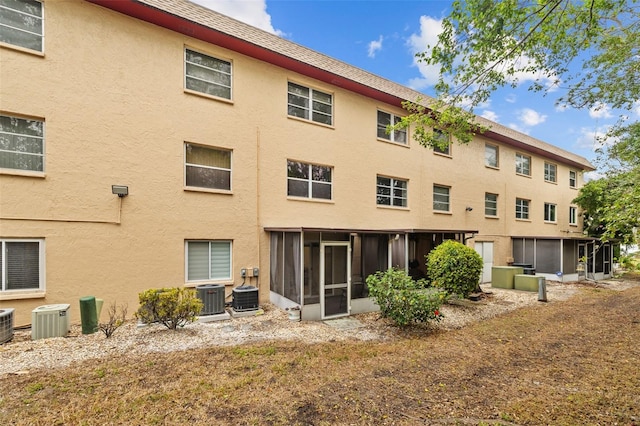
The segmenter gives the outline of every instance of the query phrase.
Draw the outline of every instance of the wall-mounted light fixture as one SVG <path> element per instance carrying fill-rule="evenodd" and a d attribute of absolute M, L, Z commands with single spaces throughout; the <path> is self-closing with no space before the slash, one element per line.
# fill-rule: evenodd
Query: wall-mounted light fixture
<path fill-rule="evenodd" d="M 465 210 L 468 212 L 472 211 L 473 209 L 472 207 L 468 206 L 467 206 Z"/>
<path fill-rule="evenodd" d="M 122 198 L 128 195 L 128 186 L 122 185 L 112 185 L 112 194 L 117 195 Z"/>

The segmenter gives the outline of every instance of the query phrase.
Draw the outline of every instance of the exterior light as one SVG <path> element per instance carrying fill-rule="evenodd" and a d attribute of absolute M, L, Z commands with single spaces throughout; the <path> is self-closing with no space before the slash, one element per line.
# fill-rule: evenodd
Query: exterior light
<path fill-rule="evenodd" d="M 120 185 L 112 185 L 112 194 L 117 195 L 122 198 L 128 195 L 128 186 Z"/>

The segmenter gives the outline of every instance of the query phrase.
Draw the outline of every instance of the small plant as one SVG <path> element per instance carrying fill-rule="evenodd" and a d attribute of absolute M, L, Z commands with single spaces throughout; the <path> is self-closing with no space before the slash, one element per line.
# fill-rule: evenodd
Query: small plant
<path fill-rule="evenodd" d="M 473 249 L 453 240 L 448 240 L 439 245 L 427 255 L 427 272 L 433 285 L 441 288 L 451 295 L 456 294 L 464 298 L 468 297 L 478 286 L 481 272 L 483 267 L 483 261 L 480 255 Z"/>
<path fill-rule="evenodd" d="M 194 322 L 201 311 L 203 307 L 202 301 L 198 299 L 194 290 L 182 288 L 164 288 L 160 289 L 149 289 L 139 294 L 140 306 L 134 316 L 145 324 L 150 324 L 156 322 L 165 326 L 169 329 L 175 330 L 179 327 L 184 327 L 187 323 Z"/>
<path fill-rule="evenodd" d="M 118 328 L 125 323 L 128 307 L 127 305 L 121 305 L 118 309 L 114 301 L 110 306 L 108 312 L 109 320 L 105 323 L 99 323 L 98 328 L 105 334 L 106 338 L 110 338 L 117 328 Z"/>
<path fill-rule="evenodd" d="M 396 325 L 405 326 L 411 323 L 427 322 L 432 320 L 439 321 L 443 316 L 439 310 L 446 297 L 445 293 L 428 287 L 425 280 L 414 281 L 405 271 L 392 268 L 384 272 L 379 272 L 369 276 L 366 280 L 370 295 L 380 307 L 381 316 L 391 319 Z"/>

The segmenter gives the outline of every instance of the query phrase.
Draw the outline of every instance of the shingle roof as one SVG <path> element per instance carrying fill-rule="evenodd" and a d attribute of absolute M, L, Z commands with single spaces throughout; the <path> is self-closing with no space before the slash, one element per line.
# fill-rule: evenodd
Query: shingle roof
<path fill-rule="evenodd" d="M 326 72 L 396 98 L 413 101 L 420 99 L 427 103 L 431 98 L 424 94 L 308 48 L 247 24 L 186 0 L 131 0 L 132 2 L 148 6 L 216 32 L 231 37 L 259 48 Z M 595 170 L 594 166 L 585 158 L 502 125 L 478 116 L 476 121 L 480 124 L 491 128 L 487 135 L 525 150 L 530 150 L 587 170 Z M 113 1 L 89 0 L 107 7 L 112 7 Z"/>

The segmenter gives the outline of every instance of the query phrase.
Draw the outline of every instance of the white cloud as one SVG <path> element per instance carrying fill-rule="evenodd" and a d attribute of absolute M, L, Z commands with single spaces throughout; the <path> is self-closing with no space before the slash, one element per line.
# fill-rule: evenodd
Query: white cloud
<path fill-rule="evenodd" d="M 505 97 L 505 101 L 509 103 L 515 103 L 517 99 L 516 95 L 512 93 L 510 93 Z"/>
<path fill-rule="evenodd" d="M 592 118 L 611 118 L 612 116 L 610 107 L 608 105 L 599 102 L 595 105 L 589 109 L 589 116 Z"/>
<path fill-rule="evenodd" d="M 383 37 L 381 34 L 379 38 L 380 39 L 369 42 L 368 47 L 368 57 L 373 58 L 375 57 L 377 51 L 381 50 L 382 48 Z"/>
<path fill-rule="evenodd" d="M 563 112 L 565 111 L 569 108 L 567 104 L 565 103 L 561 104 L 556 104 L 554 108 L 555 111 L 558 112 Z"/>
<path fill-rule="evenodd" d="M 532 127 L 540 124 L 546 121 L 547 115 L 541 114 L 534 110 L 529 108 L 522 108 L 518 113 L 518 119 L 524 127 Z"/>
<path fill-rule="evenodd" d="M 433 65 L 427 65 L 417 60 L 414 54 L 426 51 L 428 46 L 435 46 L 438 40 L 438 36 L 442 31 L 442 20 L 438 20 L 428 16 L 420 16 L 420 30 L 419 34 L 412 34 L 408 40 L 409 49 L 414 59 L 414 64 L 418 69 L 422 77 L 410 80 L 409 86 L 417 90 L 423 89 L 436 84 L 440 73 L 439 66 Z"/>
<path fill-rule="evenodd" d="M 633 108 L 632 108 L 636 115 L 640 117 L 640 100 L 638 100 L 634 102 L 634 104 Z"/>
<path fill-rule="evenodd" d="M 494 122 L 497 122 L 499 118 L 498 113 L 497 115 L 494 111 L 488 110 L 484 110 L 480 115 L 480 116 L 485 118 Z"/>
<path fill-rule="evenodd" d="M 267 12 L 266 0 L 245 0 L 241 1 L 233 0 L 190 0 L 205 7 L 266 31 L 279 36 L 284 36 L 283 32 L 274 28 L 271 23 L 271 17 Z"/>
<path fill-rule="evenodd" d="M 581 128 L 577 138 L 574 144 L 575 148 L 595 150 L 604 146 L 609 146 L 613 145 L 615 141 L 614 138 L 607 138 L 605 137 L 611 126 L 602 126 L 594 128 L 587 128 L 585 127 Z"/>

